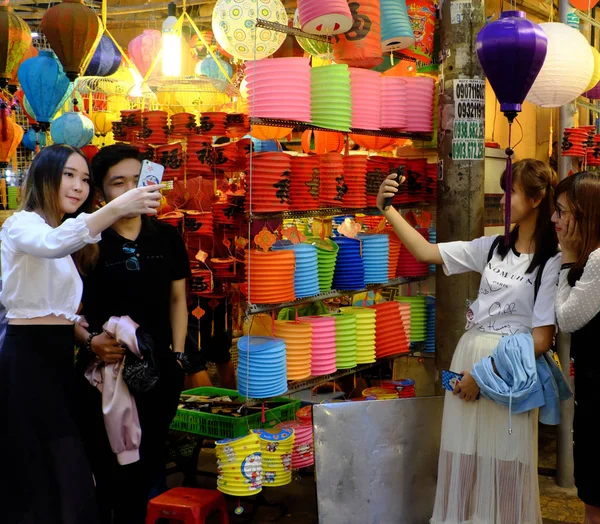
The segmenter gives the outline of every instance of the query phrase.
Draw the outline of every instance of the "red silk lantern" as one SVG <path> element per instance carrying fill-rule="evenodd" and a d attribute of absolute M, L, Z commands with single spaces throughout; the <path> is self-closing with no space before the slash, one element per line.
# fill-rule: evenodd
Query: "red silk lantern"
<path fill-rule="evenodd" d="M 336 152 L 341 152 L 345 146 L 343 133 L 325 131 L 311 130 L 307 130 L 303 133 L 301 141 L 302 147 L 304 153 L 313 153 L 320 154 Z M 314 136 L 314 143 L 312 143 L 312 139 Z"/>
<path fill-rule="evenodd" d="M 349 4 L 353 19 L 353 27 L 345 33 L 333 37 L 332 44 L 335 62 L 346 64 L 350 66 L 370 69 L 379 65 L 383 60 L 381 44 L 381 32 L 380 23 L 381 13 L 379 0 L 352 0 Z"/>
<path fill-rule="evenodd" d="M 24 130 L 18 125 L 11 120 L 8 116 L 8 107 L 6 103 L 2 102 L 0 105 L 0 168 L 4 168 L 8 166 L 8 162 L 13 156 L 24 135 Z"/>
<path fill-rule="evenodd" d="M 12 73 L 11 77 L 8 83 L 9 85 L 9 91 L 13 92 L 16 91 L 16 87 L 19 83 L 18 78 L 18 72 L 19 66 L 26 60 L 38 56 L 38 50 L 31 43 L 24 56 L 14 69 Z M 11 91 L 11 86 L 14 88 Z"/>
<path fill-rule="evenodd" d="M 64 0 L 59 4 L 55 5 L 46 11 L 42 19 L 40 28 L 61 63 L 68 78 L 73 81 L 84 72 L 100 41 L 103 30 L 101 22 L 95 13 L 88 7 L 83 4 L 83 0 Z"/>
<path fill-rule="evenodd" d="M 32 39 L 30 30 L 27 24 L 18 16 L 12 12 L 12 8 L 5 5 L 0 5 L 0 88 L 6 87 L 12 77 L 12 73 L 19 65 L 31 44 Z"/>

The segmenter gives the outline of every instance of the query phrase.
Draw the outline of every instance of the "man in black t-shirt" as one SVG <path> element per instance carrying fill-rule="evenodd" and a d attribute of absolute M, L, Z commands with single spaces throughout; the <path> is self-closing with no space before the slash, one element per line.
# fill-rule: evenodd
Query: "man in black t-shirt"
<path fill-rule="evenodd" d="M 188 324 L 185 280 L 190 274 L 190 266 L 184 242 L 176 229 L 152 218 L 136 216 L 118 221 L 103 233 L 99 246 L 99 255 L 94 267 L 84 278 L 83 313 L 89 325 L 87 329 L 77 327 L 77 336 L 81 349 L 78 357 L 79 411 L 82 435 L 95 477 L 98 501 L 103 522 L 118 524 L 144 524 L 148 497 L 160 474 L 169 426 L 176 412 L 179 396 L 183 386 L 183 372 L 173 353 L 184 351 Z M 110 316 L 130 316 L 154 342 L 153 357 L 157 360 L 160 376 L 158 383 L 147 393 L 134 393 L 142 432 L 139 462 L 124 466 L 119 465 L 109 443 L 104 425 L 100 392 L 88 383 L 83 375 L 88 364 L 95 356 L 107 364 L 123 359 L 124 351 L 113 338 L 104 333 L 102 327 Z M 104 147 L 92 161 L 92 176 L 107 202 L 136 187 L 141 167 L 138 150 L 125 144 Z"/>

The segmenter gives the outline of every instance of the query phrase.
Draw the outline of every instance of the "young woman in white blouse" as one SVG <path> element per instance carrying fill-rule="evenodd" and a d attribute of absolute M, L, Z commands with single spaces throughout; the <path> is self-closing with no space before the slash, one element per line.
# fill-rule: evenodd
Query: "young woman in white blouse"
<path fill-rule="evenodd" d="M 593 173 L 580 173 L 567 178 L 556 187 L 556 210 L 553 217 L 562 251 L 562 263 L 556 302 L 556 314 L 560 330 L 571 333 L 571 353 L 575 375 L 574 449 L 574 474 L 579 497 L 585 504 L 586 524 L 600 524 L 600 487 L 598 480 L 600 469 L 600 453 L 596 428 L 597 415 L 600 404 L 600 354 L 597 341 L 600 330 L 600 175 Z"/>
<path fill-rule="evenodd" d="M 561 257 L 557 253 L 557 239 L 551 219 L 556 178 L 544 163 L 534 160 L 524 160 L 514 164 L 511 211 L 515 226 L 510 235 L 510 245 L 506 247 L 501 236 L 483 237 L 469 242 L 429 243 L 392 207 L 384 211 L 384 199 L 393 195 L 399 190 L 395 175 L 390 175 L 382 185 L 378 197 L 378 205 L 406 248 L 421 262 L 440 264 L 448 275 L 474 271 L 482 274 L 478 296 L 468 309 L 466 330 L 455 351 L 450 370 L 465 375 L 453 394 L 448 392 L 445 399 L 437 489 L 432 524 L 541 524 L 541 518 L 537 472 L 537 410 L 512 416 L 512 434 L 507 431 L 508 411 L 506 407 L 483 398 L 478 399 L 479 388 L 470 374 L 473 364 L 491 354 L 502 336 L 520 333 L 532 333 L 537 356 L 551 348 L 555 329 L 554 301 Z M 540 271 L 539 287 L 536 294 L 536 277 Z M 505 191 L 503 174 L 501 182 Z"/>
<path fill-rule="evenodd" d="M 83 210 L 91 211 L 93 202 L 88 161 L 81 152 L 67 145 L 54 145 L 45 148 L 35 157 L 27 175 L 23 189 L 21 210 L 6 220 L 0 233 L 1 246 L 2 288 L 0 300 L 6 309 L 9 324 L 0 354 L 0 461 L 0 520 L 6 524 L 94 524 L 98 522 L 92 477 L 72 414 L 74 366 L 74 329 L 82 293 L 82 283 L 71 254 L 100 240 L 100 233 L 122 217 L 156 213 L 160 197 L 156 186 L 137 189 L 125 194 L 94 213 L 79 213 Z"/>

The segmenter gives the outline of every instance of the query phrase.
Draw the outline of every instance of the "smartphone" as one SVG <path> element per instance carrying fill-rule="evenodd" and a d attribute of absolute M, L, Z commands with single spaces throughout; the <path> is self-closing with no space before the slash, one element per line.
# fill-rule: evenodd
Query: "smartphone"
<path fill-rule="evenodd" d="M 143 160 L 142 165 L 139 176 L 137 187 L 141 187 L 160 184 L 162 180 L 165 168 L 160 164 L 152 162 L 148 160 Z"/>
<path fill-rule="evenodd" d="M 453 392 L 455 388 L 458 383 L 463 378 L 462 374 L 454 372 L 447 370 L 442 370 L 442 387 L 447 390 Z"/>

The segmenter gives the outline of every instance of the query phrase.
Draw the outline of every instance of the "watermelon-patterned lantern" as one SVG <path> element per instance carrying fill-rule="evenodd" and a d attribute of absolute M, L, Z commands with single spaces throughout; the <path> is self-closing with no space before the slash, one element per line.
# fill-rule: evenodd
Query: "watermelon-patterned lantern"
<path fill-rule="evenodd" d="M 28 26 L 22 19 L 12 12 L 12 8 L 5 5 L 0 5 L 0 88 L 5 88 L 12 77 L 13 72 L 18 66 L 31 45 L 32 39 L 30 30 Z"/>

